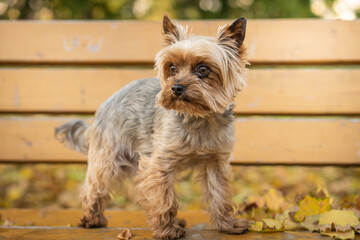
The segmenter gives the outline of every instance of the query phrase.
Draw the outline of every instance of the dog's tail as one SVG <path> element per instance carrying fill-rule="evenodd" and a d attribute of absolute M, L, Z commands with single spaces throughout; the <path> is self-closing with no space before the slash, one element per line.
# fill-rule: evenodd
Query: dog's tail
<path fill-rule="evenodd" d="M 74 120 L 55 128 L 55 138 L 61 142 L 67 147 L 82 153 L 87 156 L 88 150 L 88 143 L 85 134 L 86 130 L 88 129 L 90 125 L 83 121 L 79 120 Z"/>

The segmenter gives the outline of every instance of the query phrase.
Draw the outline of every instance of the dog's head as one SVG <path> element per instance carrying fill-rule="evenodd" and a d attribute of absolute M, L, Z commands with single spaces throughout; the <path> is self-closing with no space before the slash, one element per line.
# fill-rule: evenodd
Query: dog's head
<path fill-rule="evenodd" d="M 167 109 L 172 109 L 181 114 L 186 113 L 198 117 L 205 117 L 212 113 L 223 113 L 228 107 L 242 88 L 246 85 L 245 78 L 247 70 L 245 67 L 248 62 L 245 58 L 245 49 L 243 42 L 245 37 L 246 23 L 246 18 L 239 18 L 230 25 L 219 27 L 218 33 L 216 38 L 196 36 L 189 34 L 187 27 L 172 22 L 166 14 L 163 18 L 163 26 L 165 42 L 165 47 L 157 53 L 155 61 L 155 67 L 158 72 L 158 76 L 161 81 L 161 90 L 157 96 L 157 104 Z"/>

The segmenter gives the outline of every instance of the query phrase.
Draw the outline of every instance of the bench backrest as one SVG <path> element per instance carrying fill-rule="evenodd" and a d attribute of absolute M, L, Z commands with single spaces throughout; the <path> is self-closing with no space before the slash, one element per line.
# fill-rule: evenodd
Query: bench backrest
<path fill-rule="evenodd" d="M 249 20 L 245 42 L 251 64 L 247 88 L 236 98 L 236 142 L 232 162 L 242 164 L 281 164 L 360 165 L 360 22 L 312 20 Z M 82 118 L 91 121 L 92 115 L 100 104 L 118 89 L 135 79 L 157 76 L 152 67 L 155 54 L 161 47 L 161 24 L 157 22 L 133 21 L 61 21 L 52 22 L 22 21 L 16 22 L 0 21 L 0 134 L 0 162 L 86 162 L 85 158 L 77 153 L 66 149 L 54 139 L 54 127 L 72 119 Z M 195 34 L 215 36 L 218 26 L 231 23 L 231 19 L 218 21 L 187 21 L 181 22 L 192 27 Z"/>

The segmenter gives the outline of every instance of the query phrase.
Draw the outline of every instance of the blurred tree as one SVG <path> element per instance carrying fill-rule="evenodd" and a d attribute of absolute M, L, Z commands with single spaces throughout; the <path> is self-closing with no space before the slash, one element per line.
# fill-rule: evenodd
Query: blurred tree
<path fill-rule="evenodd" d="M 244 16 L 248 18 L 307 18 L 311 17 L 338 18 L 350 20 L 360 16 L 360 0 L 250 0 L 86 0 L 0 0 L 0 19 L 38 19 L 42 20 L 57 19 L 138 19 L 157 20 L 161 19 L 163 12 L 167 12 L 172 18 L 183 19 L 221 19 L 236 18 L 240 16 Z"/>
<path fill-rule="evenodd" d="M 299 18 L 315 17 L 310 8 L 310 0 L 274 0 L 272 1 L 264 0 L 164 0 L 61 0 L 0 0 L 0 19 L 39 19 L 43 20 L 54 19 L 146 19 L 157 20 L 162 17 L 163 12 L 168 12 L 171 17 L 181 19 L 217 19 L 236 18 L 240 16 L 244 16 L 250 18 L 290 18 L 294 17 Z"/>

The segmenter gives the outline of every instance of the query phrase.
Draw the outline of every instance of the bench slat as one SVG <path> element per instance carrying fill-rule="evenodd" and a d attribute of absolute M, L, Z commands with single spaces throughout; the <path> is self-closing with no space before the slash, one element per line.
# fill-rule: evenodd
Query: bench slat
<path fill-rule="evenodd" d="M 33 22 L 18 21 L 14 22 L 0 21 L 0 32 L 4 33 L 0 39 L 0 62 L 13 63 L 19 62 L 26 63 L 83 63 L 120 64 L 129 63 L 134 64 L 145 63 L 152 64 L 156 52 L 161 48 L 161 22 L 137 21 L 67 21 Z M 303 20 L 290 19 L 286 20 L 249 20 L 245 42 L 248 47 L 250 60 L 253 64 L 276 63 L 360 63 L 360 49 L 357 45 L 360 41 L 360 21 L 328 21 L 313 19 Z M 195 34 L 215 36 L 219 25 L 230 24 L 233 20 L 223 20 L 219 21 L 188 21 L 182 22 L 191 26 Z"/>
<path fill-rule="evenodd" d="M 116 236 L 123 230 L 122 228 L 92 229 L 72 228 L 68 227 L 62 228 L 20 227 L 21 228 L 11 227 L 0 227 L 0 235 L 1 239 L 39 240 L 56 240 L 60 239 L 69 240 L 87 240 L 118 239 Z M 198 239 L 229 240 L 255 240 L 278 239 L 290 239 L 305 240 L 312 239 L 329 240 L 329 237 L 322 236 L 318 233 L 302 232 L 287 232 L 265 233 L 256 233 L 250 232 L 239 235 L 229 235 L 212 230 L 201 230 L 187 229 L 185 238 L 181 239 Z M 152 232 L 148 229 L 131 229 L 133 236 L 130 240 L 152 239 Z"/>
<path fill-rule="evenodd" d="M 320 117 L 306 118 L 271 117 L 245 117 L 238 118 L 235 124 L 237 140 L 234 149 L 233 163 L 240 164 L 306 164 L 355 165 L 360 165 L 360 118 L 324 118 Z M 86 159 L 76 152 L 66 149 L 54 139 L 54 127 L 78 117 L 0 117 L 0 162 L 82 162 Z M 91 121 L 91 117 L 84 120 Z"/>
<path fill-rule="evenodd" d="M 138 69 L 115 69 L 101 68 L 97 69 L 81 68 L 0 68 L 0 112 L 56 112 L 93 113 L 99 105 L 121 87 L 136 79 L 156 76 L 155 72 L 151 69 L 142 68 Z M 356 114 L 360 114 L 360 69 L 356 68 L 324 69 L 319 68 L 313 69 L 309 68 L 293 69 L 253 69 L 249 72 L 248 87 L 236 98 L 236 113 L 254 114 Z"/>
<path fill-rule="evenodd" d="M 2 220 L 8 219 L 16 225 L 19 226 L 70 226 L 74 227 L 78 225 L 82 216 L 82 211 L 79 209 L 11 209 L 0 209 L 0 213 L 2 217 Z M 149 228 L 146 215 L 144 211 L 105 210 L 105 215 L 108 220 L 108 227 L 137 228 Z M 187 227 L 192 228 L 210 228 L 210 223 L 208 214 L 204 211 L 200 210 L 188 210 L 184 211 L 179 211 L 178 216 L 187 220 Z"/>

